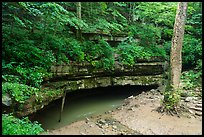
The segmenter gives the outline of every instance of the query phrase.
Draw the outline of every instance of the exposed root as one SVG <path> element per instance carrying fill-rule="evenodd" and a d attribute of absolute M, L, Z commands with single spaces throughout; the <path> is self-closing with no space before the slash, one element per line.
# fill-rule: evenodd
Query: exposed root
<path fill-rule="evenodd" d="M 181 117 L 179 116 L 183 113 L 182 112 L 180 109 L 176 108 L 169 110 L 171 109 L 167 109 L 163 106 L 158 107 L 156 110 L 158 113 L 162 113 L 162 115 L 159 119 L 165 114 L 173 116 Z"/>

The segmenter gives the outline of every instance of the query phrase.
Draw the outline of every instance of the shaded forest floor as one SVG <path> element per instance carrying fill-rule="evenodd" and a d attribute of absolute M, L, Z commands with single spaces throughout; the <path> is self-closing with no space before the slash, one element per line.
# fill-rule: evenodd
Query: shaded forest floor
<path fill-rule="evenodd" d="M 125 99 L 123 105 L 115 109 L 116 110 L 109 111 L 103 114 L 87 118 L 86 120 L 78 121 L 64 127 L 54 130 L 52 130 L 41 134 L 58 135 L 140 135 L 138 134 L 147 135 L 202 135 L 202 97 L 196 96 L 198 97 L 182 97 L 181 102 L 182 106 L 188 111 L 182 113 L 179 117 L 175 115 L 170 115 L 159 113 L 155 110 L 160 106 L 160 101 L 163 96 L 159 92 L 154 89 L 148 92 L 143 92 L 136 96 L 130 96 L 129 98 Z"/>

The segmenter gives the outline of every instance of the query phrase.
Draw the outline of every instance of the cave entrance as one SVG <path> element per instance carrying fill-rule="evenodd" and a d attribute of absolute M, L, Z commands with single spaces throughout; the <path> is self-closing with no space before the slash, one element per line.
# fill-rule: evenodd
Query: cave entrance
<path fill-rule="evenodd" d="M 62 101 L 62 99 L 58 99 L 52 102 L 48 105 L 46 106 L 42 109 L 30 115 L 31 121 L 37 121 L 42 124 L 42 127 L 46 130 L 51 130 L 59 128 L 70 124 L 77 121 L 85 119 L 91 116 L 98 115 L 103 113 L 114 109 L 122 105 L 123 101 L 127 98 L 131 96 L 136 96 L 143 92 L 147 92 L 151 90 L 151 89 L 155 89 L 159 86 L 133 86 L 127 85 L 125 86 L 116 86 L 104 87 L 89 89 L 83 89 L 70 92 L 66 93 L 66 96 L 64 105 L 64 109 L 61 115 L 61 122 L 59 122 L 59 115 L 61 107 Z"/>

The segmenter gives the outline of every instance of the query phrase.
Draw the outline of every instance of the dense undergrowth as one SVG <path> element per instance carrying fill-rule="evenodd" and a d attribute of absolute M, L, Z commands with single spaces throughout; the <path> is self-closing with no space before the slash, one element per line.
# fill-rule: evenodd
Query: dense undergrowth
<path fill-rule="evenodd" d="M 136 3 L 128 2 L 90 2 L 82 3 L 82 19 L 78 18 L 76 12 L 76 2 L 3 2 L 2 5 L 2 95 L 11 94 L 12 100 L 22 104 L 32 95 L 40 92 L 42 82 L 47 78 L 51 77 L 50 69 L 52 64 L 59 64 L 77 62 L 89 62 L 93 67 L 100 68 L 111 71 L 116 62 L 131 66 L 138 62 L 136 61 L 142 58 L 147 60 L 153 56 L 160 56 L 164 58 L 168 61 L 169 59 L 174 20 L 176 11 L 176 3 L 169 3 L 155 2 L 151 3 L 135 2 Z M 192 88 L 197 86 L 196 81 L 202 77 L 202 53 L 201 38 L 202 34 L 201 23 L 202 22 L 201 3 L 191 2 L 188 7 L 187 22 L 185 28 L 185 33 L 182 54 L 183 66 L 186 68 L 195 68 L 195 71 L 184 72 L 182 77 L 186 84 L 185 88 Z M 36 134 L 41 130 L 35 122 L 33 129 L 30 123 L 23 120 L 17 120 L 13 117 L 9 115 L 2 115 L 3 130 L 2 134 Z M 91 41 L 82 37 L 79 39 L 76 35 L 76 31 L 89 32 L 94 32 L 113 35 L 125 34 L 128 38 L 115 46 L 113 46 L 102 38 L 97 41 Z M 25 130 L 22 125 L 27 125 Z M 10 130 L 14 130 L 19 129 L 14 132 Z M 27 131 L 31 129 L 34 131 Z"/>
<path fill-rule="evenodd" d="M 13 115 L 9 114 L 2 114 L 2 135 L 37 135 L 43 131 L 45 130 L 41 127 L 41 123 L 40 125 L 36 120 L 35 122 L 31 122 L 28 118 L 29 117 L 25 117 L 21 119 L 15 118 Z"/>

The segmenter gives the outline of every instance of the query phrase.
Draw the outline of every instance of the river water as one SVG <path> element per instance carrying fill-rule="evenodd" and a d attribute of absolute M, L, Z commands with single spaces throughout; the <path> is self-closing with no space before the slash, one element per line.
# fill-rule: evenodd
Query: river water
<path fill-rule="evenodd" d="M 67 93 L 64 106 L 64 109 L 62 113 L 61 122 L 59 122 L 59 120 L 61 105 L 62 99 L 55 100 L 43 109 L 39 111 L 32 115 L 31 116 L 33 122 L 33 120 L 37 121 L 42 124 L 42 127 L 46 130 L 58 129 L 58 128 L 71 124 L 71 123 L 76 121 L 85 119 L 90 117 L 91 116 L 101 114 L 105 112 L 113 109 L 119 106 L 123 103 L 124 99 L 128 97 L 133 95 L 134 96 L 141 93 L 143 91 L 147 91 L 156 87 L 130 86 L 117 86 L 119 87 L 114 87 L 98 88 L 87 90 L 80 90 Z"/>

